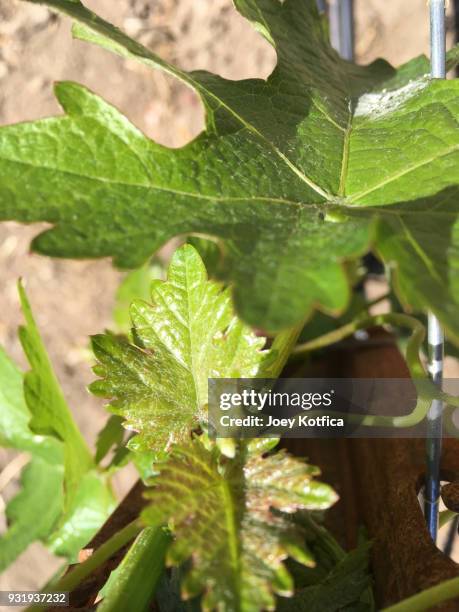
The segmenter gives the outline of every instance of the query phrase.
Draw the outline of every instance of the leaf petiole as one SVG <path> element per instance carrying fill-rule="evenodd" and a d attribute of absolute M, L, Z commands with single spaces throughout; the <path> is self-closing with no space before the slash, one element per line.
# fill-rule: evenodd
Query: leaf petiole
<path fill-rule="evenodd" d="M 136 519 L 115 534 L 108 540 L 101 545 L 87 560 L 79 564 L 69 573 L 64 576 L 54 584 L 50 592 L 71 592 L 87 577 L 115 553 L 127 544 L 141 532 L 144 527 L 140 520 Z M 26 609 L 31 612 L 45 609 L 47 605 L 37 604 Z"/>
<path fill-rule="evenodd" d="M 382 612 L 422 612 L 428 610 L 441 603 L 459 595 L 459 577 L 456 577 L 443 582 L 405 599 L 398 603 L 383 609 Z"/>
<path fill-rule="evenodd" d="M 98 608 L 100 612 L 122 612 L 127 609 L 134 609 L 140 611 L 147 610 L 164 569 L 166 552 L 171 540 L 170 535 L 163 529 L 155 526 L 146 528 L 139 534 L 113 575 L 110 576 L 110 583 L 107 587 L 104 597 Z"/>
<path fill-rule="evenodd" d="M 412 333 L 407 344 L 405 357 L 412 378 L 416 385 L 418 393 L 418 401 L 412 412 L 407 415 L 401 416 L 345 415 L 350 422 L 357 422 L 363 426 L 399 427 L 411 427 L 421 422 L 425 417 L 433 399 L 440 398 L 449 406 L 459 406 L 459 398 L 443 393 L 431 382 L 426 373 L 420 357 L 420 352 L 425 336 L 425 326 L 413 317 L 399 313 L 390 313 L 381 315 L 360 317 L 338 329 L 296 347 L 293 352 L 294 357 L 302 356 L 318 349 L 327 347 L 348 337 L 359 330 L 388 324 L 411 329 Z"/>

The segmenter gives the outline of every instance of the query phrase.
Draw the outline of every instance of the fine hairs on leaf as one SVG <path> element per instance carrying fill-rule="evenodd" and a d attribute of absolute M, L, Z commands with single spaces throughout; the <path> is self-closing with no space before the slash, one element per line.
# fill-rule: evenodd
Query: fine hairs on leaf
<path fill-rule="evenodd" d="M 28 0 L 44 4 L 75 19 L 74 36 L 176 77 L 198 93 L 206 109 L 206 131 L 183 148 L 172 151 L 149 140 L 115 109 L 79 84 L 59 83 L 55 91 L 66 115 L 0 129 L 0 218 L 26 222 L 47 221 L 55 225 L 32 242 L 35 251 L 59 257 L 113 257 L 117 265 L 136 268 L 171 237 L 185 233 L 205 234 L 223 240 L 226 263 L 221 268 L 233 283 L 236 308 L 245 321 L 273 332 L 299 323 L 314 307 L 335 314 L 344 310 L 351 296 L 343 261 L 354 260 L 373 248 L 392 272 L 393 287 L 406 307 L 434 312 L 456 342 L 459 338 L 459 284 L 456 272 L 459 262 L 458 186 L 459 176 L 459 81 L 429 79 L 423 56 L 395 69 L 381 59 L 366 67 L 343 61 L 332 48 L 314 0 L 234 0 L 235 7 L 272 44 L 277 54 L 277 66 L 269 78 L 232 81 L 204 71 L 185 72 L 165 61 L 84 7 L 78 0 Z M 456 48 L 449 55 L 450 68 L 458 59 Z"/>
<path fill-rule="evenodd" d="M 192 245 L 184 245 L 176 251 L 170 264 L 166 281 L 152 281 L 151 303 L 135 300 L 131 307 L 134 344 L 124 337 L 107 334 L 93 337 L 93 349 L 98 362 L 93 371 L 102 379 L 91 384 L 90 389 L 95 394 L 112 399 L 110 408 L 125 419 L 126 427 L 139 433 L 128 444 L 136 450 L 162 452 L 173 444 L 185 441 L 206 417 L 208 377 L 261 377 L 272 361 L 273 351 L 263 351 L 266 339 L 257 336 L 235 316 L 229 292 L 216 282 L 208 280 L 204 264 Z"/>
<path fill-rule="evenodd" d="M 337 496 L 330 487 L 316 480 L 319 470 L 282 451 L 266 454 L 273 446 L 273 440 L 257 440 L 241 443 L 235 458 L 224 457 L 215 445 L 210 447 L 200 438 L 185 445 L 176 447 L 166 463 L 158 466 L 159 475 L 152 480 L 152 488 L 148 496 L 153 503 L 143 513 L 144 520 L 153 525 L 167 524 L 176 537 L 168 552 L 168 564 L 180 564 L 192 558 L 192 565 L 182 584 L 182 594 L 187 599 L 203 592 L 202 610 L 241 610 L 248 612 L 275 609 L 274 594 L 292 595 L 293 582 L 283 563 L 288 555 L 303 564 L 313 565 L 314 561 L 309 551 L 301 545 L 302 532 L 288 516 L 300 509 L 321 510 L 328 508 L 336 501 Z"/>

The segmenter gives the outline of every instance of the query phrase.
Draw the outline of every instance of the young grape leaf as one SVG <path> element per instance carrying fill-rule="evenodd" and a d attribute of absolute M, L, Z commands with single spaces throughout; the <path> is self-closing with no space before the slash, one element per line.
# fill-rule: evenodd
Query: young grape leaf
<path fill-rule="evenodd" d="M 192 443 L 175 449 L 168 461 L 158 468 L 160 473 L 153 481 L 153 487 L 148 496 L 153 502 L 142 515 L 148 523 L 154 525 L 168 524 L 176 538 L 168 553 L 169 564 L 179 564 L 192 559 L 192 566 L 181 587 L 185 599 L 204 591 L 202 606 L 204 610 L 237 610 L 245 612 L 274 609 L 274 593 L 291 595 L 293 588 L 292 580 L 283 563 L 288 555 L 301 563 L 312 565 L 313 560 L 308 551 L 297 544 L 302 535 L 286 515 L 301 509 L 326 509 L 338 499 L 330 487 L 314 479 L 319 470 L 282 452 L 264 455 L 272 441 L 257 440 L 243 445 L 234 459 L 223 458 L 217 448 L 209 449 L 197 438 Z"/>
<path fill-rule="evenodd" d="M 24 289 L 20 284 L 19 292 L 26 325 L 20 328 L 20 339 L 32 369 L 24 376 L 0 348 L 0 442 L 2 446 L 28 452 L 33 456 L 23 472 L 21 480 L 22 490 L 8 503 L 6 511 L 9 528 L 0 539 L 0 571 L 4 569 L 35 540 L 42 540 L 53 552 L 73 559 L 80 548 L 87 543 L 113 509 L 114 500 L 105 476 L 96 472 L 94 463 L 83 439 L 74 422 L 54 373 L 34 320 Z"/>
<path fill-rule="evenodd" d="M 115 502 L 105 475 L 96 472 L 94 461 L 84 439 L 75 422 L 63 394 L 35 322 L 30 305 L 23 287 L 19 283 L 19 293 L 26 324 L 19 329 L 19 337 L 32 369 L 24 375 L 24 396 L 31 415 L 29 426 L 33 432 L 51 436 L 60 443 L 62 449 L 64 478 L 63 485 L 64 492 L 62 513 L 54 530 L 49 536 L 47 544 L 56 554 L 71 557 L 83 546 L 87 543 L 104 522 L 114 508 Z"/>
<path fill-rule="evenodd" d="M 369 559 L 369 543 L 365 543 L 344 556 L 329 573 L 324 580 L 317 584 L 299 590 L 292 599 L 280 599 L 276 611 L 281 612 L 294 612 L 298 610 L 308 610 L 308 612 L 341 612 L 345 610 L 351 612 L 360 611 L 373 612 L 374 608 L 371 602 L 365 604 L 361 599 L 371 584 L 371 576 L 368 571 Z"/>
<path fill-rule="evenodd" d="M 279 598 L 277 604 L 277 612 L 295 612 L 299 610 L 308 610 L 308 612 L 375 612 L 375 607 L 372 586 L 372 580 L 369 565 L 369 550 L 371 545 L 365 538 L 361 538 L 357 548 L 349 552 L 344 551 L 329 532 L 323 527 L 316 524 L 307 513 L 301 513 L 295 518 L 304 529 L 306 544 L 311 551 L 317 563 L 316 567 L 312 568 L 305 567 L 294 562 L 287 563 L 294 577 L 296 588 L 295 594 L 291 599 Z"/>
<path fill-rule="evenodd" d="M 88 257 L 112 256 L 119 266 L 138 266 L 173 235 L 196 232 L 224 239 L 237 308 L 246 321 L 273 331 L 300 322 L 314 306 L 333 314 L 344 309 L 349 299 L 349 284 L 342 264 L 345 259 L 355 259 L 373 247 L 394 270 L 395 285 L 405 305 L 434 311 L 454 338 L 459 341 L 457 269 L 459 265 L 458 193 L 459 171 L 459 81 L 429 80 L 425 58 L 410 62 L 397 71 L 381 60 L 365 68 L 342 60 L 331 48 L 314 0 L 235 0 L 236 7 L 276 49 L 278 64 L 269 78 L 232 81 L 203 71 L 185 72 L 169 64 L 85 8 L 78 0 L 49 0 L 43 3 L 74 18 L 76 36 L 179 78 L 199 94 L 206 108 L 206 131 L 182 149 L 174 150 L 159 146 L 141 134 L 119 112 L 86 89 L 71 83 L 57 84 L 56 93 L 66 116 L 7 127 L 0 130 L 0 218 L 24 221 L 48 221 L 55 226 L 34 240 L 34 249 L 55 256 Z M 450 66 L 457 61 L 457 49 L 450 54 Z"/>
<path fill-rule="evenodd" d="M 139 433 L 129 445 L 139 450 L 160 452 L 173 443 L 184 440 L 206 417 L 208 377 L 260 377 L 272 360 L 272 352 L 262 351 L 266 339 L 257 337 L 234 316 L 229 291 L 223 289 L 218 283 L 208 280 L 204 264 L 192 245 L 184 245 L 175 252 L 168 271 L 167 281 L 152 281 L 151 304 L 141 301 L 134 301 L 131 308 L 134 344 L 124 337 L 109 334 L 93 336 L 93 348 L 98 364 L 93 371 L 102 379 L 91 384 L 90 389 L 95 394 L 113 399 L 111 408 L 126 419 L 126 427 Z"/>
<path fill-rule="evenodd" d="M 0 573 L 4 570 L 35 540 L 45 540 L 55 526 L 63 509 L 63 451 L 61 443 L 50 436 L 38 435 L 32 432 L 29 426 L 30 414 L 24 399 L 22 374 L 0 346 L 0 446 L 29 452 L 32 458 L 23 471 L 21 478 L 21 491 L 6 505 L 6 515 L 9 528 L 0 538 Z"/>
<path fill-rule="evenodd" d="M 26 325 L 19 327 L 19 336 L 22 346 L 32 369 L 24 375 L 24 396 L 31 415 L 30 424 L 31 430 L 39 434 L 51 436 L 64 443 L 65 483 L 70 496 L 74 492 L 83 474 L 94 465 L 90 452 L 73 418 L 51 364 L 34 319 L 31 308 L 22 284 L 19 284 L 19 294 Z"/>

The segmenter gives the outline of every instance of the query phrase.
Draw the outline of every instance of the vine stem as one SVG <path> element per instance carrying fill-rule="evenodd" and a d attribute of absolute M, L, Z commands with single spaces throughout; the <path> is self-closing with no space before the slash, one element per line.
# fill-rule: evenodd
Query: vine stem
<path fill-rule="evenodd" d="M 166 552 L 171 540 L 169 535 L 163 528 L 154 526 L 146 528 L 139 534 L 115 572 L 110 575 L 109 583 L 106 583 L 105 592 L 101 603 L 98 607 L 98 612 L 122 612 L 130 609 L 147 610 L 164 570 Z"/>
<path fill-rule="evenodd" d="M 271 347 L 271 349 L 276 356 L 274 361 L 269 367 L 264 374 L 264 378 L 278 378 L 294 349 L 301 333 L 304 327 L 304 321 L 296 326 L 278 334 L 275 338 Z"/>
<path fill-rule="evenodd" d="M 435 606 L 443 602 L 458 596 L 459 594 L 459 577 L 455 577 L 418 593 L 398 603 L 383 609 L 382 612 L 422 612 L 430 609 Z"/>
<path fill-rule="evenodd" d="M 365 315 L 357 318 L 353 321 L 339 328 L 303 344 L 298 345 L 293 351 L 292 356 L 297 357 L 303 356 L 314 350 L 324 348 L 343 340 L 352 335 L 357 331 L 371 327 L 390 324 L 399 327 L 410 328 L 413 334 L 407 349 L 407 358 L 408 366 L 413 377 L 425 377 L 426 375 L 424 368 L 419 355 L 419 350 L 425 336 L 425 328 L 419 321 L 408 315 L 397 313 L 388 313 L 373 316 L 369 315 Z"/>
<path fill-rule="evenodd" d="M 144 527 L 140 520 L 136 519 L 116 533 L 108 540 L 101 545 L 87 560 L 79 564 L 69 573 L 64 576 L 48 588 L 45 592 L 71 592 L 87 577 L 114 554 L 138 535 Z M 28 611 L 33 611 L 44 610 L 48 604 L 43 605 L 39 604 L 28 607 Z"/>
<path fill-rule="evenodd" d="M 411 329 L 412 333 L 407 345 L 405 358 L 412 378 L 418 392 L 418 400 L 416 406 L 410 414 L 402 416 L 366 415 L 353 414 L 345 417 L 351 422 L 356 422 L 363 426 L 390 427 L 412 427 L 422 421 L 426 416 L 433 399 L 440 399 L 446 402 L 450 407 L 459 407 L 459 398 L 450 396 L 442 392 L 428 377 L 420 357 L 420 350 L 425 337 L 425 326 L 412 316 L 399 313 L 389 313 L 372 316 L 362 316 L 336 330 L 335 330 L 306 343 L 300 345 L 293 349 L 292 357 L 304 356 L 314 350 L 329 346 L 346 338 L 361 329 L 389 324 L 399 327 L 405 327 Z"/>

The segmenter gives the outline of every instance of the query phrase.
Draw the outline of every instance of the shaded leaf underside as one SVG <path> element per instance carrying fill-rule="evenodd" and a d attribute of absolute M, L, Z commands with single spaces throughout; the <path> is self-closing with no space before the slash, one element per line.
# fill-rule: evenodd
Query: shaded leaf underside
<path fill-rule="evenodd" d="M 431 81 L 425 76 L 426 62 L 419 58 L 397 71 L 381 60 L 365 68 L 342 61 L 331 48 L 313 0 L 235 0 L 236 7 L 275 46 L 279 64 L 267 80 L 230 81 L 203 71 L 186 73 L 170 65 L 93 14 L 76 0 L 49 0 L 46 4 L 71 16 L 77 21 L 76 36 L 165 71 L 182 80 L 200 94 L 207 111 L 207 130 L 184 148 L 172 151 L 149 140 L 112 107 L 82 87 L 72 83 L 60 83 L 55 90 L 66 116 L 1 129 L 0 134 L 0 217 L 6 219 L 50 222 L 56 226 L 36 239 L 33 248 L 46 254 L 70 257 L 112 256 L 120 267 L 138 266 L 173 235 L 199 232 L 224 239 L 237 308 L 246 321 L 272 331 L 300 321 L 313 306 L 333 313 L 345 308 L 350 293 L 342 262 L 374 248 L 395 271 L 395 283 L 403 302 L 415 308 L 430 308 L 439 316 L 452 335 L 458 338 L 458 265 L 459 97 L 459 81 Z"/>

